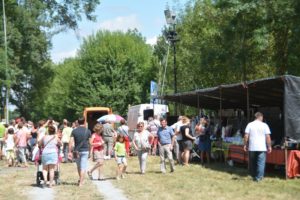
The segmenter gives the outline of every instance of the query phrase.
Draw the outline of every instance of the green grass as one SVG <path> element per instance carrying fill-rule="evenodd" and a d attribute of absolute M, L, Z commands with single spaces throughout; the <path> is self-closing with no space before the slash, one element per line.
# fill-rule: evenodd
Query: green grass
<path fill-rule="evenodd" d="M 11 200 L 18 199 L 27 199 L 27 195 L 26 194 L 28 190 L 31 190 L 35 183 L 35 166 L 30 164 L 28 168 L 23 168 L 7 167 L 6 161 L 2 160 L 0 163 L 0 199 L 7 199 Z"/>
<path fill-rule="evenodd" d="M 36 187 L 36 167 L 30 164 L 28 168 L 8 168 L 5 161 L 0 161 L 0 200 L 10 200 L 31 199 L 30 195 L 27 195 L 29 191 Z M 77 169 L 74 163 L 69 164 L 61 164 L 61 173 L 60 181 L 61 179 L 61 184 L 53 187 L 55 199 L 60 200 L 83 200 L 99 200 L 104 198 L 102 196 L 95 186 L 87 177 L 85 185 L 79 188 L 76 184 L 78 179 Z"/>
<path fill-rule="evenodd" d="M 132 200 L 139 199 L 147 200 L 148 199 L 180 200 L 203 199 L 211 199 L 224 200 L 231 199 L 235 200 L 239 199 L 248 200 L 273 200 L 282 199 L 286 200 L 295 199 L 299 199 L 300 193 L 300 179 L 287 180 L 273 176 L 269 176 L 259 183 L 253 182 L 249 176 L 245 168 L 231 167 L 226 166 L 222 163 L 216 163 L 209 165 L 205 168 L 197 164 L 193 164 L 188 167 L 176 166 L 175 173 L 160 174 L 159 157 L 148 157 L 147 170 L 146 175 L 140 175 L 139 170 L 137 157 L 132 157 L 128 159 L 128 173 L 125 178 L 119 181 L 111 179 L 112 183 L 118 188 L 122 189 L 127 197 Z M 31 165 L 28 169 L 16 168 L 7 168 L 4 161 L 0 161 L 0 199 L 30 199 L 26 193 L 34 187 L 36 168 Z M 103 197 L 94 184 L 87 179 L 85 185 L 80 188 L 76 185 L 78 178 L 75 163 L 61 164 L 61 185 L 53 187 L 55 194 L 55 199 L 59 200 L 80 199 L 88 200 L 99 199 L 103 199 Z M 104 171 L 107 178 L 113 178 L 116 174 L 116 164 L 114 160 L 105 161 Z"/>
<path fill-rule="evenodd" d="M 247 170 L 244 168 L 229 167 L 221 163 L 212 164 L 205 168 L 197 164 L 193 164 L 188 167 L 176 166 L 175 173 L 160 174 L 159 157 L 148 157 L 147 170 L 146 175 L 141 175 L 136 172 L 139 172 L 138 161 L 136 157 L 128 158 L 128 174 L 125 179 L 118 181 L 114 180 L 112 181 L 115 186 L 123 190 L 126 195 L 131 199 L 162 199 L 166 200 L 199 199 L 236 199 L 255 200 L 282 199 L 286 200 L 291 199 L 298 199 L 300 194 L 300 179 L 288 180 L 284 180 L 283 178 L 267 177 L 260 183 L 253 182 L 247 174 Z M 116 163 L 112 161 L 105 162 L 105 172 L 107 177 L 115 176 Z"/>
<path fill-rule="evenodd" d="M 78 187 L 77 185 L 78 177 L 77 168 L 75 163 L 69 163 L 67 164 L 61 164 L 61 183 L 59 186 L 55 186 L 54 188 L 56 192 L 56 198 L 54 199 L 61 200 L 71 200 L 69 199 L 76 200 L 98 200 L 103 199 L 102 195 L 100 193 L 97 189 L 95 185 L 89 180 L 87 176 L 86 177 L 85 183 L 82 187 Z"/>

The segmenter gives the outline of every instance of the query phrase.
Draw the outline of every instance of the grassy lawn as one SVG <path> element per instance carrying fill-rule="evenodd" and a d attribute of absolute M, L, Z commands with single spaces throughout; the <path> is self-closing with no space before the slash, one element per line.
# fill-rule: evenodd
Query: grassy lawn
<path fill-rule="evenodd" d="M 283 178 L 267 177 L 260 183 L 253 182 L 247 174 L 246 168 L 228 167 L 221 163 L 217 163 L 209 165 L 205 168 L 197 164 L 193 164 L 188 167 L 177 166 L 175 173 L 162 174 L 159 172 L 160 166 L 158 157 L 148 157 L 147 170 L 146 175 L 141 175 L 136 172 L 139 172 L 138 161 L 136 156 L 128 159 L 128 174 L 125 179 L 119 181 L 111 180 L 115 186 L 123 190 L 126 195 L 129 199 L 162 199 L 169 200 L 195 199 L 244 199 L 248 200 L 283 199 L 298 199 L 300 195 L 300 179 L 290 180 L 284 180 Z M 116 163 L 112 160 L 105 163 L 105 172 L 107 177 L 115 176 Z"/>
<path fill-rule="evenodd" d="M 99 192 L 94 184 L 86 177 L 86 179 L 85 184 L 81 187 L 80 188 L 77 186 L 78 176 L 76 165 L 75 163 L 70 163 L 66 164 L 61 164 L 61 183 L 59 186 L 55 186 L 54 188 L 56 193 L 56 199 L 59 200 L 71 200 L 69 199 L 76 200 L 98 200 L 103 199 L 103 198 Z"/>
<path fill-rule="evenodd" d="M 5 161 L 0 161 L 0 199 L 10 200 L 19 199 L 31 199 L 30 195 L 28 195 L 28 192 L 36 187 L 36 167 L 32 164 L 27 168 L 8 168 Z M 68 200 L 70 199 L 75 200 L 79 199 L 90 200 L 98 200 L 103 198 L 99 192 L 94 184 L 87 178 L 85 185 L 80 188 L 76 185 L 78 178 L 76 166 L 73 162 L 68 164 L 61 164 L 61 184 L 53 187 L 55 199 L 60 200 Z"/>
<path fill-rule="evenodd" d="M 35 183 L 35 170 L 36 170 L 34 165 L 29 165 L 29 167 L 27 168 L 11 168 L 7 167 L 6 163 L 7 162 L 2 160 L 1 162 L 0 160 L 0 186 L 1 184 L 0 191 L 0 199 L 23 199 L 27 197 L 26 192 L 29 190 L 31 190 Z"/>
<path fill-rule="evenodd" d="M 112 183 L 118 188 L 122 189 L 125 195 L 130 199 L 162 199 L 166 200 L 199 199 L 233 199 L 260 200 L 273 199 L 271 200 L 282 199 L 286 200 L 293 199 L 299 199 L 300 193 L 300 179 L 288 180 L 274 176 L 265 178 L 262 182 L 258 183 L 253 182 L 247 174 L 246 168 L 228 167 L 221 163 L 214 163 L 204 168 L 197 164 L 193 164 L 188 167 L 176 166 L 175 173 L 160 174 L 159 157 L 148 157 L 147 170 L 146 175 L 139 175 L 139 170 L 137 157 L 132 157 L 128 159 L 129 166 L 126 178 L 119 181 L 111 179 Z M 4 161 L 0 161 L 0 199 L 24 199 L 28 191 L 34 188 L 36 168 L 32 164 L 28 169 L 18 168 L 7 168 Z M 103 199 L 103 196 L 98 191 L 95 185 L 87 179 L 85 185 L 80 188 L 76 186 L 78 178 L 76 170 L 76 165 L 73 163 L 61 165 L 61 185 L 53 187 L 55 194 L 55 199 L 59 200 L 80 199 L 92 200 L 95 199 Z M 114 160 L 106 161 L 104 169 L 106 178 L 111 178 L 115 177 L 116 164 Z"/>

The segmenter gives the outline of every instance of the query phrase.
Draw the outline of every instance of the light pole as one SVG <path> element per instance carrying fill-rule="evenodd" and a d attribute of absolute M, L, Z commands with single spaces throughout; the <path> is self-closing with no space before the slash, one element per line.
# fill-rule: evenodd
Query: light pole
<path fill-rule="evenodd" d="M 168 30 L 166 31 L 166 35 L 167 39 L 172 46 L 173 48 L 173 60 L 174 78 L 174 94 L 178 93 L 177 92 L 177 75 L 176 56 L 176 42 L 179 41 L 176 30 L 176 17 L 175 13 L 170 10 L 168 6 L 167 6 L 165 11 L 164 12 L 166 21 L 169 26 Z M 177 115 L 177 103 L 175 103 L 175 115 Z"/>
<path fill-rule="evenodd" d="M 5 65 L 6 85 L 6 98 L 5 112 L 5 116 L 6 122 L 8 125 L 9 121 L 9 107 L 8 109 L 9 103 L 9 85 L 8 71 L 7 54 L 7 40 L 6 25 L 6 21 L 5 6 L 5 2 L 6 1 L 2 0 L 3 12 L 3 20 L 4 38 L 5 53 L 4 57 Z"/>

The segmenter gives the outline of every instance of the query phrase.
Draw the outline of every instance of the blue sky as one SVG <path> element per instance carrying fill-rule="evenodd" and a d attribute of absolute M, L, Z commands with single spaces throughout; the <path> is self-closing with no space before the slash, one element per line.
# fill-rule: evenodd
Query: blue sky
<path fill-rule="evenodd" d="M 79 23 L 78 30 L 75 31 L 71 30 L 55 35 L 52 40 L 53 46 L 51 51 L 50 51 L 52 59 L 55 63 L 61 62 L 64 58 L 71 57 L 75 57 L 77 49 L 79 49 L 81 43 L 84 38 L 102 29 L 112 30 L 110 31 L 120 30 L 125 31 L 129 29 L 137 28 L 146 39 L 148 44 L 153 44 L 156 42 L 156 38 L 161 32 L 162 27 L 166 24 L 163 11 L 168 3 L 171 9 L 174 5 L 183 5 L 188 0 L 175 1 L 176 3 L 172 0 L 166 1 L 168 0 L 101 0 L 101 4 L 97 8 L 95 14 L 97 17 L 97 22 L 91 22 L 84 19 Z"/>

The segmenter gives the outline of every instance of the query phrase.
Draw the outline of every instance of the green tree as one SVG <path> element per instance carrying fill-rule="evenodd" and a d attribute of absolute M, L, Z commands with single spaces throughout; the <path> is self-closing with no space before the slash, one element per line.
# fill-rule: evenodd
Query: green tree
<path fill-rule="evenodd" d="M 128 106 L 144 102 L 149 101 L 149 90 L 150 80 L 157 75 L 152 63 L 152 50 L 150 46 L 145 43 L 145 39 L 135 30 L 124 33 L 118 32 L 100 31 L 93 35 L 88 37 L 83 43 L 78 53 L 78 58 L 69 60 L 56 67 L 55 77 L 53 82 L 54 88 L 49 90 L 46 109 L 48 113 L 61 118 L 64 117 L 71 119 L 75 117 L 83 112 L 84 107 L 95 106 L 103 106 L 112 107 L 113 111 L 126 116 Z M 57 103 L 57 96 L 61 97 Z"/>
<path fill-rule="evenodd" d="M 300 75 L 299 56 L 300 48 L 298 35 L 300 26 L 300 2 L 295 0 L 280 1 L 234 0 L 194 0 L 186 4 L 183 10 L 178 13 L 177 30 L 180 40 L 177 44 L 177 48 L 178 72 L 177 76 L 178 82 L 178 90 L 183 91 L 192 90 L 198 88 L 211 87 L 216 85 L 244 81 L 288 73 L 296 75 Z M 170 52 L 168 63 L 168 71 L 166 79 L 167 82 L 165 91 L 172 92 L 173 83 L 172 62 L 172 52 Z M 167 43 L 159 42 L 155 48 L 155 55 L 160 61 L 166 51 L 161 51 L 167 47 Z"/>
<path fill-rule="evenodd" d="M 8 51 L 8 65 L 9 71 L 8 84 L 13 90 L 10 101 L 17 106 L 18 110 L 22 116 L 29 117 L 39 116 L 39 111 L 43 105 L 44 91 L 51 80 L 53 73 L 48 52 L 51 47 L 51 37 L 52 35 L 69 28 L 76 29 L 83 13 L 90 20 L 95 20 L 93 13 L 100 0 L 93 0 L 87 1 L 83 0 L 71 1 L 67 0 L 57 1 L 39 1 L 35 0 L 31 1 L 23 0 L 20 1 L 9 0 L 5 1 L 7 21 Z M 3 31 L 1 28 L 0 35 L 0 53 L 1 68 L 0 77 L 2 81 L 8 78 L 5 76 L 4 61 L 3 57 L 4 53 L 4 48 Z M 4 105 L 4 92 L 7 82 L 1 81 L 1 98 L 2 108 Z M 2 16 L 2 5 L 1 3 L 0 16 L 1 22 L 3 21 Z"/>

